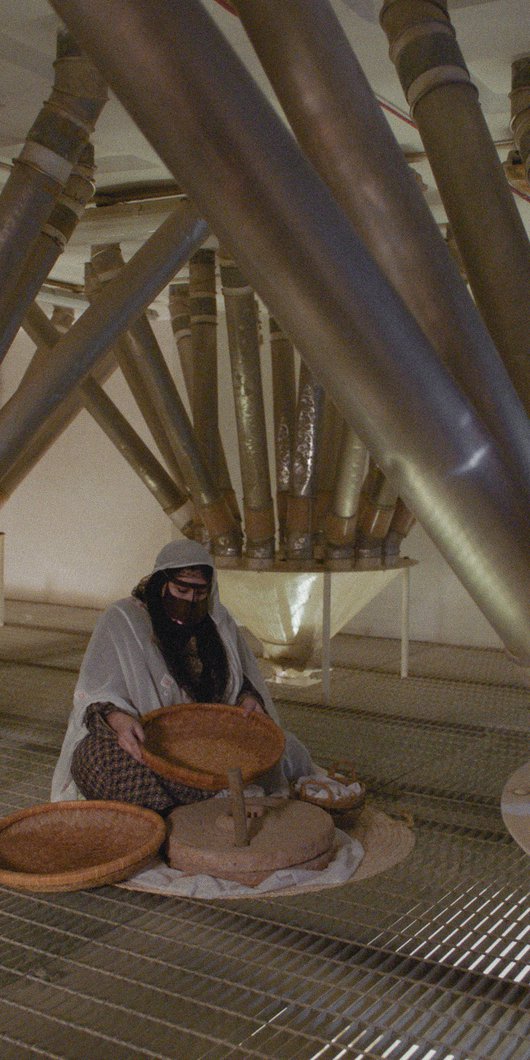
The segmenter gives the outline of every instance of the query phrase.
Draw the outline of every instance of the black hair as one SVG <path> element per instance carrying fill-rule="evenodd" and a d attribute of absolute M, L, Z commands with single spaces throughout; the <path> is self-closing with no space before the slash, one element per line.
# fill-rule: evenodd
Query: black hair
<path fill-rule="evenodd" d="M 180 686 L 197 702 L 222 702 L 228 681 L 229 673 L 228 662 L 225 649 L 215 623 L 209 614 L 192 627 L 181 625 L 171 621 L 165 610 L 161 591 L 168 578 L 168 571 L 158 571 L 133 590 L 133 594 L 144 602 L 148 611 L 157 643 L 171 674 Z M 186 650 L 192 637 L 196 640 L 198 656 L 202 665 L 202 672 L 193 675 L 187 666 Z M 203 567 L 205 574 L 211 578 L 211 568 Z"/>

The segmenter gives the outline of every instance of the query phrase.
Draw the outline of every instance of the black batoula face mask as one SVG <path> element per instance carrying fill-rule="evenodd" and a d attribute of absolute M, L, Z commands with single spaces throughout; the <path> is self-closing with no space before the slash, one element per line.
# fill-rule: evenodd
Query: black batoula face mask
<path fill-rule="evenodd" d="M 162 599 L 166 613 L 171 620 L 181 625 L 192 626 L 199 624 L 205 618 L 208 613 L 208 597 L 200 600 L 187 600 L 174 597 L 166 586 Z"/>

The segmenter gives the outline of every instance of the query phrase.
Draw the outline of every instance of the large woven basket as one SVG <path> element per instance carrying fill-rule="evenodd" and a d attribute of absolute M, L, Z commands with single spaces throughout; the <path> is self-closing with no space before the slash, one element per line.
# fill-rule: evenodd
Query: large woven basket
<path fill-rule="evenodd" d="M 96 887 L 123 880 L 144 866 L 154 857 L 165 840 L 166 826 L 162 818 L 154 812 L 138 806 L 110 801 L 74 801 L 38 805 L 16 812 L 0 821 L 0 884 L 23 891 L 52 892 L 71 891 Z"/>
<path fill-rule="evenodd" d="M 260 776 L 275 765 L 283 753 L 285 742 L 282 730 L 266 715 L 254 711 L 246 718 L 241 708 L 218 703 L 188 703 L 157 709 L 141 719 L 145 734 L 143 757 L 147 765 L 163 777 L 200 789 L 218 791 L 227 787 L 227 770 L 239 767 L 245 784 Z"/>

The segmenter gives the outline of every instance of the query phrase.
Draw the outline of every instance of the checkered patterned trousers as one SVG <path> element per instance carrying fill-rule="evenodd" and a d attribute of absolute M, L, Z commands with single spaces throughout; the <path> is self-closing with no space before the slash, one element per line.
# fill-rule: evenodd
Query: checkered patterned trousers
<path fill-rule="evenodd" d="M 75 747 L 71 768 L 72 777 L 82 795 L 91 800 L 115 800 L 139 805 L 163 814 L 176 806 L 195 802 L 212 797 L 213 793 L 167 780 L 156 773 L 147 766 L 138 762 L 119 746 L 116 733 L 107 723 L 98 705 L 92 705 L 87 711 L 85 722 L 89 731 L 87 736 Z"/>

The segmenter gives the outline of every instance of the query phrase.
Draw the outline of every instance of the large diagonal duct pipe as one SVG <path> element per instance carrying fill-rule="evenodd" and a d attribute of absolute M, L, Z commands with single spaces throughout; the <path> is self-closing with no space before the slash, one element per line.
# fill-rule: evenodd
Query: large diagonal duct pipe
<path fill-rule="evenodd" d="M 59 196 L 40 232 L 37 236 L 19 274 L 16 291 L 6 308 L 5 318 L 7 322 L 3 332 L 2 343 L 6 349 L 10 346 L 26 313 L 65 247 L 94 192 L 94 150 L 92 144 L 87 143 L 82 150 L 79 159 L 75 164 L 64 189 Z"/>
<path fill-rule="evenodd" d="M 530 431 L 528 421 L 493 342 L 455 268 L 433 216 L 328 0 L 291 0 L 283 5 L 271 0 L 237 0 L 238 11 L 276 91 L 297 138 L 392 285 L 397 290 L 463 390 L 469 396 L 515 467 L 523 465 L 527 483 L 529 479 Z M 454 172 L 457 158 L 450 154 L 446 162 L 456 186 L 466 181 L 466 210 L 489 226 L 489 213 L 483 202 L 484 180 L 473 180 L 480 192 L 470 202 L 468 170 L 461 169 L 461 181 Z M 506 281 L 498 298 L 513 300 L 524 286 Z M 503 191 L 512 214 L 514 208 L 502 171 Z M 473 139 L 466 140 L 465 148 L 478 154 L 480 149 Z M 506 250 L 506 276 L 512 276 L 512 263 Z M 444 132 L 451 136 L 452 116 L 448 115 Z M 483 252 L 474 246 L 473 255 L 482 260 Z M 501 279 L 495 264 L 495 285 Z M 518 368 L 515 382 L 522 382 Z M 510 242 L 506 231 L 502 242 Z M 523 397 L 528 400 L 528 385 Z"/>
<path fill-rule="evenodd" d="M 193 508 L 186 493 L 180 491 L 168 474 L 94 377 L 89 375 L 80 384 L 78 389 L 84 407 L 89 413 L 154 497 L 164 512 L 184 535 L 193 513 Z M 37 306 L 32 315 L 33 328 L 40 332 L 39 356 L 54 346 L 62 334 L 66 334 L 73 321 L 73 311 L 55 307 L 50 321 Z M 33 372 L 38 369 L 33 362 Z"/>
<path fill-rule="evenodd" d="M 245 280 L 235 262 L 223 255 L 220 259 L 221 282 L 225 305 L 229 352 L 231 367 L 243 494 L 244 528 L 246 537 L 245 550 L 249 558 L 264 560 L 273 558 L 275 549 L 275 523 L 271 489 L 261 371 L 257 308 L 254 292 Z"/>
<path fill-rule="evenodd" d="M 189 285 L 185 283 L 170 284 L 168 303 L 174 339 L 182 370 L 190 408 L 193 408 L 192 400 L 193 390 L 193 358 L 189 298 Z M 241 525 L 241 516 L 237 499 L 230 478 L 224 447 L 219 429 L 216 430 L 216 441 L 219 491 L 226 500 L 231 511 L 237 523 Z"/>
<path fill-rule="evenodd" d="M 95 122 L 107 98 L 106 84 L 89 58 L 83 55 L 69 33 L 60 32 L 58 36 L 57 58 L 55 64 L 55 82 L 49 99 L 44 105 L 29 133 L 26 142 L 0 195 L 0 275 L 2 279 L 0 294 L 0 360 L 5 353 L 12 338 L 9 312 L 16 295 L 21 271 L 34 242 L 46 221 L 78 158 L 94 128 Z"/>
<path fill-rule="evenodd" d="M 327 560 L 338 560 L 351 559 L 354 555 L 356 528 L 360 494 L 365 473 L 367 452 L 366 447 L 353 428 L 343 424 L 331 505 L 325 522 L 325 552 Z"/>
<path fill-rule="evenodd" d="M 303 360 L 300 368 L 293 443 L 291 480 L 287 506 L 286 529 L 286 554 L 288 559 L 312 560 L 314 554 L 315 534 L 314 502 L 316 493 L 319 459 L 321 450 L 324 404 L 324 389 Z"/>
<path fill-rule="evenodd" d="M 526 180 L 530 185 L 530 55 L 525 55 L 512 63 L 512 86 L 510 94 L 511 106 L 511 119 L 510 123 L 513 134 L 515 144 L 520 155 L 526 176 Z"/>
<path fill-rule="evenodd" d="M 283 556 L 286 543 L 287 507 L 292 473 L 292 457 L 296 408 L 296 383 L 293 345 L 274 318 L 269 315 L 269 332 L 271 357 L 276 480 L 276 495 L 279 550 Z"/>
<path fill-rule="evenodd" d="M 190 190 L 221 241 L 239 263 L 247 278 L 316 373 L 349 425 L 353 426 L 514 656 L 530 658 L 527 509 L 499 448 L 466 397 L 461 393 L 395 291 L 382 276 L 329 192 L 203 8 L 194 0 L 168 4 L 162 0 L 108 0 L 104 8 L 87 0 L 53 0 L 53 5 L 99 63 L 114 90 L 177 179 Z M 157 83 L 157 93 L 145 93 L 145 84 Z"/>
<path fill-rule="evenodd" d="M 501 354 L 520 396 L 530 412 L 530 329 L 528 325 L 528 292 L 530 288 L 530 257 L 528 239 L 480 106 L 477 90 L 471 81 L 448 14 L 446 0 L 385 0 L 381 14 L 381 23 L 390 43 L 390 53 L 424 144 L 439 191 L 455 236 L 478 307 Z"/>
<path fill-rule="evenodd" d="M 223 499 L 201 454 L 193 428 L 166 361 L 145 314 L 141 314 L 130 324 L 125 337 L 128 355 L 142 384 L 147 399 L 154 412 L 180 471 L 180 475 L 206 528 L 213 549 L 217 554 L 234 555 L 240 551 L 239 533 L 232 515 Z M 97 277 L 103 285 L 108 273 L 113 277 L 109 282 L 111 286 L 126 270 L 125 264 L 120 268 L 121 255 L 117 245 L 93 250 L 92 264 Z"/>

